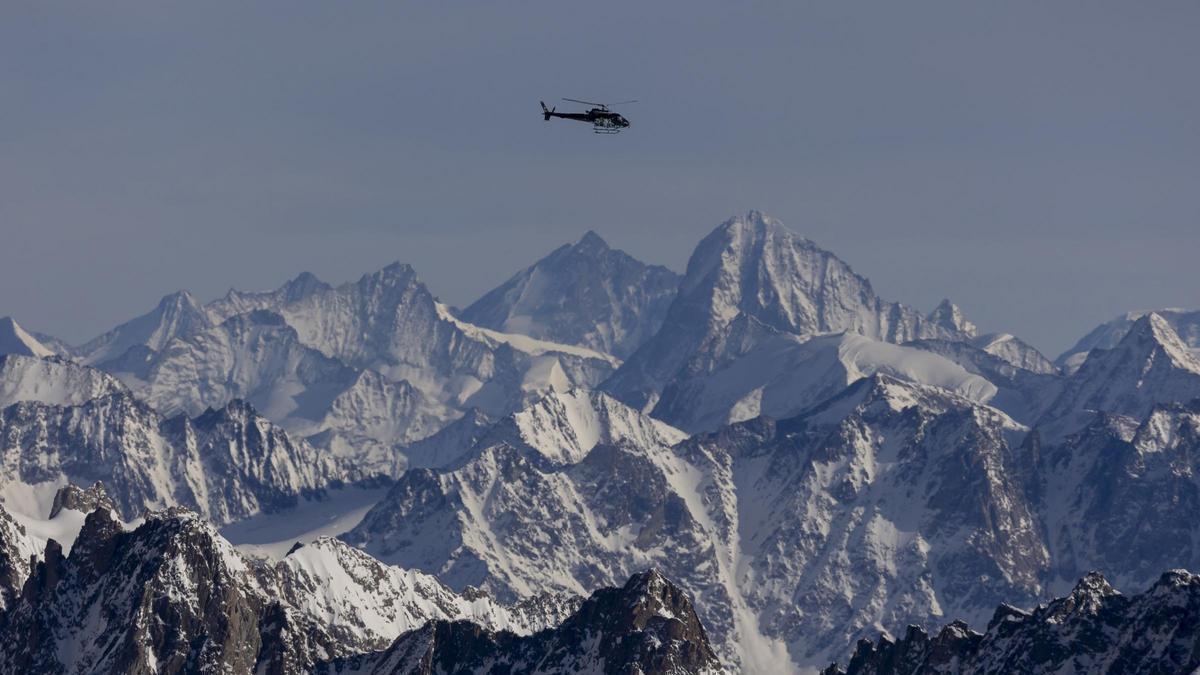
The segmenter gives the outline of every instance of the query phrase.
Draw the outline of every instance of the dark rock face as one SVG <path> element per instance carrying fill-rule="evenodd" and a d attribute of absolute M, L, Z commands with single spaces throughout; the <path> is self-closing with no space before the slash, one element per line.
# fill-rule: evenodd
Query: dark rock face
<path fill-rule="evenodd" d="M 19 596 L 25 579 L 29 576 L 32 556 L 38 552 L 34 543 L 27 535 L 25 528 L 17 522 L 4 510 L 0 508 L 0 611 L 10 608 Z"/>
<path fill-rule="evenodd" d="M 543 673 L 598 672 L 614 675 L 655 675 L 723 672 L 687 595 L 656 571 L 633 576 L 624 587 L 598 590 L 560 625 L 526 637 L 488 630 L 468 622 L 432 622 L 423 628 L 400 636 L 386 651 L 333 661 L 317 667 L 320 673 L 360 672 L 381 675 L 431 675 L 435 673 L 483 672 L 496 673 Z"/>
<path fill-rule="evenodd" d="M 1200 576 L 1177 570 L 1165 573 L 1146 593 L 1127 597 L 1115 591 L 1099 573 L 1090 573 L 1080 581 L 1069 595 L 1027 613 L 1005 605 L 999 607 L 984 634 L 974 633 L 962 622 L 954 622 L 932 637 L 923 630 L 911 625 L 902 640 L 880 639 L 876 644 L 862 639 L 845 670 L 835 664 L 824 671 L 825 675 L 961 675 L 1052 672 L 1105 673 L 1187 673 L 1200 666 Z"/>
<path fill-rule="evenodd" d="M 8 613 L 0 634 L 0 672 L 133 673 L 252 672 L 261 646 L 258 625 L 264 599 L 253 592 L 245 569 L 228 544 L 215 540 L 213 530 L 193 515 L 185 518 L 179 512 L 151 518 L 136 530 L 126 533 L 106 509 L 90 513 L 69 558 L 53 542 L 25 585 L 22 601 Z"/>
<path fill-rule="evenodd" d="M 55 495 L 49 516 L 52 520 L 64 509 L 88 513 L 100 508 L 116 511 L 117 507 L 105 490 L 102 482 L 97 481 L 89 488 L 85 489 L 70 484 L 59 489 Z"/>
<path fill-rule="evenodd" d="M 487 641 L 563 649 L 566 658 L 599 648 L 637 663 L 694 663 L 713 657 L 688 599 L 659 575 L 648 575 L 624 590 L 598 594 L 585 613 L 578 597 L 545 593 L 511 606 L 500 605 L 479 589 L 458 595 L 432 577 L 385 565 L 331 538 L 298 547 L 275 564 L 244 558 L 200 515 L 178 508 L 146 514 L 144 523 L 131 531 L 114 519 L 112 510 L 101 508 L 88 515 L 69 555 L 52 539 L 31 559 L 32 542 L 0 508 L 0 624 L 0 673 L 217 673 L 283 675 L 311 672 L 315 663 L 388 649 L 398 635 L 435 631 L 449 632 L 437 645 L 461 645 L 438 655 L 443 662 L 456 663 L 483 652 Z M 528 641 L 541 633 L 580 645 Z M 593 644 L 589 637 L 603 632 L 612 639 Z"/>

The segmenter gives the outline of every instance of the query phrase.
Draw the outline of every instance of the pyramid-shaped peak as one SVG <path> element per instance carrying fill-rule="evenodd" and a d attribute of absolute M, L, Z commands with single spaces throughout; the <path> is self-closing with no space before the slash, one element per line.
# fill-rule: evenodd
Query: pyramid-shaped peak
<path fill-rule="evenodd" d="M 1117 349 L 1123 351 L 1129 350 L 1136 354 L 1147 353 L 1148 349 L 1161 348 L 1176 366 L 1200 372 L 1200 362 L 1196 359 L 1168 321 L 1156 313 L 1150 312 L 1137 319 L 1128 332 L 1118 345 Z"/>
<path fill-rule="evenodd" d="M 588 230 L 573 248 L 578 251 L 601 253 L 608 251 L 610 248 L 606 241 L 597 233 L 593 230 Z"/>
<path fill-rule="evenodd" d="M 303 271 L 294 278 L 285 283 L 282 289 L 284 302 L 296 302 L 316 293 L 332 289 L 329 284 L 323 281 L 311 272 Z"/>
<path fill-rule="evenodd" d="M 288 284 L 297 285 L 301 285 L 318 284 L 323 283 L 314 273 L 307 271 L 303 271 L 291 280 Z"/>
<path fill-rule="evenodd" d="M 203 314 L 203 309 L 201 305 L 188 290 L 180 290 L 173 293 L 168 294 L 162 297 L 156 307 L 161 311 L 169 311 L 181 309 L 194 310 Z"/>
<path fill-rule="evenodd" d="M 416 272 L 410 264 L 395 261 L 375 273 L 365 274 L 360 281 L 360 284 L 383 284 L 397 286 L 407 286 L 418 282 Z"/>
<path fill-rule="evenodd" d="M 54 352 L 43 345 L 35 338 L 21 327 L 13 318 L 6 316 L 0 319 L 0 354 L 15 354 L 40 357 L 52 356 Z"/>
<path fill-rule="evenodd" d="M 934 324 L 948 331 L 961 333 L 969 337 L 975 337 L 978 331 L 976 326 L 966 318 L 960 307 L 946 298 L 931 312 L 928 318 Z"/>
<path fill-rule="evenodd" d="M 288 288 L 308 288 L 321 287 L 328 288 L 328 285 L 311 272 L 307 271 L 303 271 L 284 285 Z"/>

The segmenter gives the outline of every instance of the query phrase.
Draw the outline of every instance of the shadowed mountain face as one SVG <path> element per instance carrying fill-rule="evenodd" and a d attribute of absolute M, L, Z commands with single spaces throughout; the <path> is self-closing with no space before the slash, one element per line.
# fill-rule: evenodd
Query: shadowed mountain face
<path fill-rule="evenodd" d="M 661 327 L 666 311 L 675 295 L 679 276 L 664 267 L 647 265 L 619 250 L 611 249 L 597 234 L 589 231 L 578 243 L 561 247 L 474 302 L 461 313 L 462 319 L 481 326 L 566 344 L 579 345 L 625 359 Z"/>
<path fill-rule="evenodd" d="M 1006 605 L 999 606 L 983 634 L 972 632 L 964 622 L 954 622 L 932 636 L 914 625 L 898 641 L 882 637 L 877 643 L 861 640 L 846 669 L 833 665 L 823 675 L 976 675 L 1008 673 L 1189 673 L 1200 667 L 1200 577 L 1180 570 L 1167 573 L 1144 593 L 1126 597 L 1112 588 L 1100 573 L 1091 573 L 1078 582 L 1070 594 L 1028 612 Z"/>
<path fill-rule="evenodd" d="M 432 675 L 436 673 L 522 673 L 547 675 L 584 672 L 608 675 L 663 675 L 716 674 L 724 672 L 687 595 L 656 571 L 635 575 L 621 588 L 608 588 L 597 591 L 560 625 L 526 637 L 492 631 L 467 622 L 435 622 L 399 638 L 384 652 L 347 658 L 319 666 L 316 672 L 326 674 L 349 672 L 383 675 Z"/>
<path fill-rule="evenodd" d="M 511 672 L 574 673 L 585 667 L 604 673 L 718 673 L 721 669 L 687 595 L 655 571 L 634 576 L 623 588 L 598 589 L 589 600 L 547 593 L 515 605 L 501 605 L 479 590 L 457 595 L 428 575 L 387 566 L 331 538 L 296 548 L 276 563 L 244 558 L 201 517 L 180 509 L 151 513 L 134 529 L 117 522 L 106 507 L 88 514 L 68 556 L 54 540 L 21 568 L 19 554 L 29 550 L 28 538 L 0 508 L 0 607 L 0 669 L 4 672 L 119 673 L 179 674 L 205 672 L 276 675 L 310 672 L 322 661 L 368 665 L 376 672 L 427 673 L 431 661 L 458 673 L 472 664 L 513 664 Z M 537 670 L 519 665 L 536 655 Z M 416 661 L 393 658 L 416 652 Z M 334 673 L 343 666 L 325 666 Z"/>

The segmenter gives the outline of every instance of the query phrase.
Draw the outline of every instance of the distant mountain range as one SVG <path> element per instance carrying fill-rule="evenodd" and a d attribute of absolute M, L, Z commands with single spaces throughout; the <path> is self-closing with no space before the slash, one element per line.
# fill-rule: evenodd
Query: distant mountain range
<path fill-rule="evenodd" d="M 1114 672 L 1176 668 L 1199 623 L 1191 576 L 1171 569 L 1200 569 L 1200 357 L 1200 312 L 1174 309 L 1130 313 L 1095 329 L 1053 361 L 1011 334 L 984 334 L 948 299 L 926 313 L 885 298 L 846 263 L 761 212 L 725 221 L 697 245 L 682 276 L 610 248 L 595 232 L 557 249 L 460 311 L 441 304 L 409 265 L 396 263 L 336 287 L 305 272 L 274 291 L 230 292 L 207 305 L 181 290 L 151 310 L 77 347 L 0 319 L 0 670 L 79 672 L 483 672 L 780 672 L 849 660 L 847 673 L 976 673 L 1103 666 Z M 260 560 L 265 548 L 234 547 L 216 527 L 257 531 L 296 518 L 299 548 Z M 1155 643 L 1085 640 L 1071 652 L 1064 630 L 1097 631 L 1120 637 L 1157 625 Z M 1097 570 L 1119 587 L 1169 595 L 1176 614 L 1163 614 L 1141 595 L 1127 600 L 1090 573 Z M 354 510 L 338 511 L 346 495 L 378 495 Z M 933 637 L 908 625 L 949 626 Z"/>

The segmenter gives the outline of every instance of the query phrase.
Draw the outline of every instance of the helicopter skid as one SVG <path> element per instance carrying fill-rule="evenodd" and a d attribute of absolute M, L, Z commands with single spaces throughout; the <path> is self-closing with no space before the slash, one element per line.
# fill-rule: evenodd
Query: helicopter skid
<path fill-rule="evenodd" d="M 620 133 L 621 129 L 613 128 L 598 127 L 594 127 L 593 131 L 597 134 L 602 134 L 609 135 L 616 134 Z"/>

